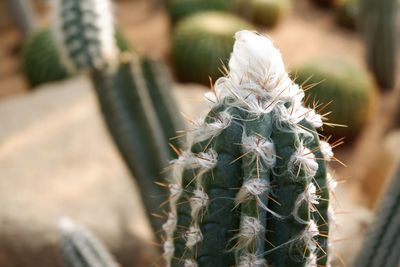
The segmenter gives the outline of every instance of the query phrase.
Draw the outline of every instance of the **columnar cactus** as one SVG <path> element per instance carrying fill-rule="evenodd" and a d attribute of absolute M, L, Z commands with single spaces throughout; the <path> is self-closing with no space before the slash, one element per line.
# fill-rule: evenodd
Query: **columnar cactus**
<path fill-rule="evenodd" d="M 172 107 L 176 107 L 171 95 L 171 85 L 168 81 L 168 74 L 162 67 L 161 63 L 150 60 L 141 61 L 137 55 L 129 53 L 118 53 L 114 36 L 114 24 L 109 0 L 57 0 L 56 5 L 56 14 L 55 18 L 56 32 L 59 50 L 63 57 L 64 64 L 71 71 L 88 72 L 95 88 L 100 107 L 109 131 L 138 185 L 153 228 L 155 232 L 160 231 L 162 222 L 150 215 L 159 212 L 165 193 L 157 183 L 164 181 L 162 172 L 174 155 L 169 143 L 179 147 L 179 143 L 174 138 L 177 130 L 184 130 L 179 115 L 173 112 Z"/>
<path fill-rule="evenodd" d="M 304 91 L 291 80 L 287 73 L 280 53 L 268 38 L 249 31 L 238 31 L 235 36 L 236 40 L 229 64 L 230 74 L 217 80 L 214 86 L 214 93 L 207 95 L 213 106 L 204 120 L 197 121 L 187 135 L 188 148 L 180 153 L 179 158 L 172 161 L 170 181 L 169 214 L 164 226 L 164 257 L 168 266 L 272 266 L 328 266 L 328 247 L 329 221 L 328 214 L 329 192 L 337 183 L 327 175 L 326 164 L 333 156 L 330 145 L 324 141 L 320 141 L 315 129 L 323 125 L 322 117 L 313 110 L 303 106 Z"/>
<path fill-rule="evenodd" d="M 59 223 L 59 227 L 61 234 L 61 251 L 66 267 L 118 267 L 119 265 L 115 261 L 112 256 L 97 237 L 92 234 L 89 230 L 82 226 L 67 218 L 63 218 Z"/>

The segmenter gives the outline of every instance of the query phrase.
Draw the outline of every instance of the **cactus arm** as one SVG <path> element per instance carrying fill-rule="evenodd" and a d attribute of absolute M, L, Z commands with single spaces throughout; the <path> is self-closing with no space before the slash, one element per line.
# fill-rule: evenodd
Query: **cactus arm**
<path fill-rule="evenodd" d="M 152 138 L 153 134 L 143 117 L 144 110 L 140 107 L 140 96 L 138 92 L 143 89 L 138 88 L 132 77 L 131 67 L 129 63 L 121 65 L 117 73 L 113 75 L 103 72 L 93 72 L 91 77 L 107 127 L 111 134 L 128 166 L 140 187 L 140 194 L 144 200 L 144 204 L 149 214 L 159 211 L 160 205 L 163 200 L 164 191 L 153 182 L 160 181 L 161 172 L 165 166 L 168 157 L 160 154 Z M 152 226 L 155 231 L 161 229 L 161 222 L 150 218 Z M 132 98 L 137 98 L 136 102 L 132 102 Z M 138 102 L 137 106 L 131 105 Z"/>
<path fill-rule="evenodd" d="M 177 104 L 173 96 L 172 87 L 172 83 L 169 74 L 164 66 L 155 60 L 151 59 L 145 59 L 142 63 L 142 67 L 145 79 L 147 83 L 148 91 L 154 108 L 157 114 L 157 116 L 163 130 L 165 138 L 165 143 L 170 143 L 177 148 L 182 147 L 183 140 L 176 138 L 177 134 L 177 131 L 181 131 L 185 129 L 185 125 L 180 115 L 176 111 Z"/>
<path fill-rule="evenodd" d="M 355 265 L 355 267 L 367 267 L 390 266 L 397 266 L 400 261 L 399 247 L 400 239 L 400 189 L 400 167 L 394 176 L 392 181 L 388 187 L 387 192 L 383 195 L 383 199 L 380 208 L 378 209 L 375 221 L 371 227 L 364 243 L 365 244 L 357 258 Z"/>
<path fill-rule="evenodd" d="M 61 250 L 64 260 L 68 267 L 117 267 L 118 265 L 102 243 L 88 230 L 82 226 L 77 224 L 71 220 L 65 218 L 60 221 L 61 243 Z"/>

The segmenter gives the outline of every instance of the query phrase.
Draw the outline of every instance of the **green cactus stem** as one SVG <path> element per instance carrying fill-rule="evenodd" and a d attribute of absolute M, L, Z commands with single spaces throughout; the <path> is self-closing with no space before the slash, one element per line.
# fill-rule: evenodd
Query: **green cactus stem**
<path fill-rule="evenodd" d="M 328 142 L 320 141 L 315 129 L 323 126 L 322 117 L 312 109 L 303 106 L 304 91 L 291 80 L 285 69 L 281 55 L 269 39 L 254 32 L 240 31 L 235 34 L 236 40 L 229 64 L 230 74 L 217 80 L 214 86 L 214 92 L 206 95 L 214 106 L 204 120 L 197 121 L 187 135 L 188 149 L 181 152 L 179 158 L 172 161 L 170 180 L 169 214 L 164 226 L 164 257 L 168 266 L 178 267 L 213 266 L 266 266 L 287 267 L 329 265 L 327 236 L 329 232 L 328 217 L 329 191 L 333 190 L 335 183 L 328 180 L 326 163 L 334 156 Z"/>
<path fill-rule="evenodd" d="M 399 168 L 389 185 L 384 195 L 379 209 L 378 209 L 375 221 L 370 228 L 369 233 L 364 242 L 364 245 L 359 254 L 354 267 L 369 267 L 392 266 L 398 266 L 400 262 L 400 211 L 400 168 Z"/>
<path fill-rule="evenodd" d="M 67 218 L 65 218 L 60 221 L 59 227 L 61 234 L 61 251 L 64 261 L 66 267 L 117 267 L 119 266 L 99 239 L 92 233 L 84 227 Z"/>

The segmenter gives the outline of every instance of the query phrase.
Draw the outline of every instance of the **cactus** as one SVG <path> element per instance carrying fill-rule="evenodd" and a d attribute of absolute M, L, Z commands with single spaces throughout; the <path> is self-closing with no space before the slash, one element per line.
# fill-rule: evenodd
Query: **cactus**
<path fill-rule="evenodd" d="M 175 73 L 179 80 L 183 82 L 195 82 L 209 85 L 210 81 L 209 76 L 214 80 L 223 75 L 221 68 L 220 69 L 221 61 L 226 62 L 232 50 L 233 41 L 232 37 L 236 31 L 243 29 L 247 29 L 251 27 L 248 23 L 233 15 L 220 12 L 204 12 L 186 18 L 179 23 L 176 28 L 173 35 L 171 58 Z"/>
<path fill-rule="evenodd" d="M 379 209 L 378 209 L 375 222 L 371 226 L 363 247 L 358 257 L 354 266 L 357 267 L 365 267 L 398 266 L 400 262 L 400 212 L 400 167 L 388 187 L 387 192 L 383 195 L 383 199 Z"/>
<path fill-rule="evenodd" d="M 311 0 L 311 2 L 318 6 L 326 8 L 338 6 L 345 0 Z"/>
<path fill-rule="evenodd" d="M 327 176 L 326 164 L 333 156 L 330 145 L 324 141 L 320 141 L 315 129 L 323 125 L 322 117 L 313 110 L 302 106 L 303 90 L 290 79 L 285 69 L 280 52 L 273 45 L 270 39 L 250 31 L 240 31 L 235 34 L 236 40 L 229 63 L 230 74 L 218 79 L 214 86 L 214 93 L 206 94 L 213 106 L 204 120 L 195 121 L 192 129 L 188 131 L 187 138 L 188 147 L 180 153 L 179 158 L 172 161 L 169 189 L 170 193 L 169 201 L 170 211 L 164 226 L 164 257 L 168 266 L 276 266 L 327 266 L 328 262 L 328 237 L 329 231 L 328 214 L 329 192 L 335 185 L 335 181 Z"/>
<path fill-rule="evenodd" d="M 338 24 L 339 25 L 346 28 L 351 29 L 353 30 L 357 28 L 359 12 L 359 0 L 345 0 L 344 2 L 339 5 L 336 9 L 336 20 Z"/>
<path fill-rule="evenodd" d="M 29 35 L 35 30 L 37 26 L 36 15 L 30 0 L 8 0 L 7 3 L 14 20 L 24 36 L 25 37 Z"/>
<path fill-rule="evenodd" d="M 119 265 L 115 261 L 111 255 L 97 237 L 92 234 L 89 230 L 82 226 L 67 218 L 60 220 L 59 227 L 61 234 L 61 251 L 66 267 L 118 267 Z"/>
<path fill-rule="evenodd" d="M 22 57 L 22 68 L 30 87 L 33 88 L 45 83 L 59 81 L 69 78 L 71 75 L 64 66 L 61 61 L 60 58 L 53 34 L 48 28 L 44 28 L 32 34 L 32 36 L 25 42 Z M 121 52 L 128 51 L 131 47 L 121 32 L 117 30 L 115 37 L 118 48 Z"/>
<path fill-rule="evenodd" d="M 187 16 L 200 12 L 209 11 L 228 11 L 232 5 L 231 0 L 171 0 L 168 5 L 168 9 L 172 22 L 176 22 Z"/>
<path fill-rule="evenodd" d="M 397 54 L 397 18 L 398 8 L 396 0 L 386 0 L 380 1 L 368 0 L 360 1 L 360 24 L 367 50 L 367 62 L 370 69 L 373 74 L 378 85 L 384 90 L 392 89 L 394 87 L 396 80 L 397 66 L 396 62 Z"/>
<path fill-rule="evenodd" d="M 24 45 L 22 56 L 22 68 L 30 87 L 35 87 L 41 84 L 49 82 L 62 80 L 68 78 L 69 76 L 67 72 L 61 63 L 58 55 L 54 40 L 51 33 L 48 29 L 44 29 L 37 32 L 33 33 L 31 37 L 27 39 L 26 43 Z"/>
<path fill-rule="evenodd" d="M 245 12 L 244 16 L 251 20 L 253 22 L 258 25 L 269 27 L 271 28 L 277 25 L 287 13 L 290 5 L 290 2 L 287 0 L 249 0 L 251 1 L 244 0 L 236 1 L 236 5 L 239 12 L 241 13 Z"/>
<path fill-rule="evenodd" d="M 59 49 L 64 56 L 63 61 L 70 71 L 83 71 L 89 74 L 96 92 L 99 104 L 109 131 L 127 165 L 140 188 L 140 192 L 149 216 L 151 224 L 155 232 L 161 229 L 162 222 L 150 216 L 152 214 L 159 212 L 161 204 L 164 200 L 164 192 L 160 186 L 156 184 L 163 181 L 162 171 L 173 157 L 173 149 L 170 149 L 169 142 L 179 148 L 179 139 L 170 139 L 176 136 L 176 130 L 184 130 L 179 115 L 174 113 L 172 108 L 176 106 L 173 100 L 168 75 L 161 64 L 153 60 L 147 59 L 142 62 L 135 54 L 123 53 L 119 55 L 115 45 L 113 23 L 109 0 L 58 0 L 56 22 L 56 30 Z"/>
<path fill-rule="evenodd" d="M 350 140 L 357 136 L 362 129 L 370 119 L 375 108 L 376 108 L 377 96 L 376 89 L 368 74 L 363 70 L 343 60 L 328 58 L 319 58 L 308 62 L 296 68 L 295 75 L 297 82 L 312 87 L 306 94 L 307 94 L 311 102 L 316 102 L 321 105 L 326 104 L 331 112 L 328 116 L 331 121 L 342 126 L 334 127 L 324 127 L 323 132 L 326 135 L 332 135 L 336 138 L 340 138 L 344 137 Z"/>

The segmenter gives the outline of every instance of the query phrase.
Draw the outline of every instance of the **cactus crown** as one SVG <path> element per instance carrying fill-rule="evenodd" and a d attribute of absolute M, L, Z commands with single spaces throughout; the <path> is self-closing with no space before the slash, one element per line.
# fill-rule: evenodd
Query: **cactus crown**
<path fill-rule="evenodd" d="M 113 18 L 111 10 L 111 4 L 109 0 L 55 0 L 54 24 L 54 32 L 61 58 L 64 64 L 70 72 L 75 72 L 90 69 L 100 69 L 106 67 L 116 68 L 118 51 L 116 47 Z"/>
<path fill-rule="evenodd" d="M 213 92 L 205 96 L 214 105 L 204 120 L 195 122 L 187 137 L 189 145 L 171 165 L 170 190 L 168 219 L 164 225 L 164 257 L 168 266 L 268 266 L 308 266 L 327 265 L 328 206 L 329 188 L 333 189 L 335 182 L 328 183 L 325 162 L 331 159 L 333 155 L 329 144 L 320 140 L 314 128 L 323 127 L 322 117 L 303 105 L 304 92 L 288 75 L 280 53 L 268 38 L 249 31 L 240 31 L 235 34 L 236 40 L 229 64 L 230 74 L 217 80 Z"/>

